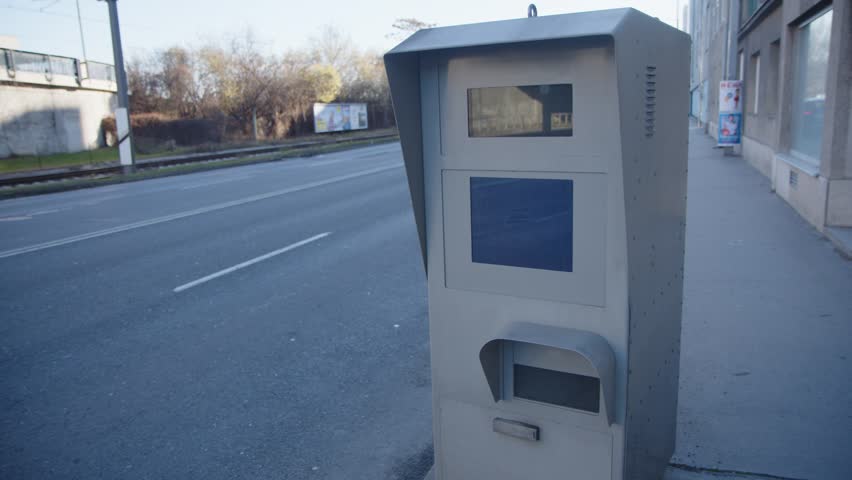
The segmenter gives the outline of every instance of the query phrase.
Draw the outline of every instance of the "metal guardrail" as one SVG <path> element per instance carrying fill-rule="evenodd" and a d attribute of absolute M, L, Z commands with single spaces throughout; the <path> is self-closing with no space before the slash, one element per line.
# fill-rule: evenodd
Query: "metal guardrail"
<path fill-rule="evenodd" d="M 11 60 L 11 65 L 7 64 L 7 68 L 10 68 L 16 71 L 24 71 L 28 72 L 50 74 L 50 60 L 48 55 L 39 54 L 27 52 L 17 51 L 13 50 L 6 56 L 7 60 Z"/>
<path fill-rule="evenodd" d="M 52 82 L 55 75 L 71 78 L 79 85 L 83 85 L 84 80 L 97 80 L 111 82 L 115 82 L 115 70 L 113 65 L 94 61 L 88 61 L 82 62 L 76 58 L 45 54 L 4 48 L 0 48 L 0 66 L 5 67 L 6 75 L 10 79 L 15 79 L 17 72 L 43 74 L 46 82 Z"/>
<path fill-rule="evenodd" d="M 88 78 L 96 80 L 100 80 L 112 82 L 116 82 L 115 75 L 115 70 L 113 65 L 99 62 L 89 61 L 86 62 Z"/>
<path fill-rule="evenodd" d="M 218 152 L 200 153 L 175 156 L 153 158 L 139 161 L 136 165 L 137 169 L 148 169 L 236 157 L 269 153 L 285 149 L 303 148 L 312 146 L 329 145 L 354 141 L 375 140 L 396 137 L 396 133 L 351 138 L 347 138 L 330 141 L 314 141 L 223 150 Z M 123 167 L 119 165 L 57 172 L 14 175 L 15 174 L 0 179 L 0 187 L 32 184 L 50 181 L 94 176 L 119 174 L 123 173 Z"/>

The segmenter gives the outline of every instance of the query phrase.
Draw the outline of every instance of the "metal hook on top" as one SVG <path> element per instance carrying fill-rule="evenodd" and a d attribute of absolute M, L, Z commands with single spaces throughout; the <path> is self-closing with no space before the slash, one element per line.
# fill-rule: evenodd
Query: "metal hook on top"
<path fill-rule="evenodd" d="M 537 7 L 533 3 L 529 4 L 527 14 L 528 12 L 528 18 L 530 18 L 537 17 L 538 12 L 537 11 Z"/>

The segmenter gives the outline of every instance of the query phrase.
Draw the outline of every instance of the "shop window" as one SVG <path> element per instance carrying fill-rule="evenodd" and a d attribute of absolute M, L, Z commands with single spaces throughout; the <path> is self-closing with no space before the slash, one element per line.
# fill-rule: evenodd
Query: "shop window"
<path fill-rule="evenodd" d="M 791 137 L 791 151 L 798 157 L 816 166 L 819 165 L 826 99 L 826 90 L 832 19 L 832 10 L 828 10 L 799 25 L 795 34 L 794 80 L 792 100 Z"/>

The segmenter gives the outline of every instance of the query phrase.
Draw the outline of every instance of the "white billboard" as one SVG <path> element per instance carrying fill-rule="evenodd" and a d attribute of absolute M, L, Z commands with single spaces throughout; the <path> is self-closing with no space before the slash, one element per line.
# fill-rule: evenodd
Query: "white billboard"
<path fill-rule="evenodd" d="M 313 108 L 315 128 L 315 133 L 368 129 L 367 114 L 367 105 L 363 103 L 314 103 Z"/>

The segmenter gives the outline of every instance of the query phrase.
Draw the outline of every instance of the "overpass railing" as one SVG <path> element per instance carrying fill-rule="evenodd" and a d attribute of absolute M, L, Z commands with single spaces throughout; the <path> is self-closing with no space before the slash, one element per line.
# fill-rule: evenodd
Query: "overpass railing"
<path fill-rule="evenodd" d="M 9 49 L 0 48 L 0 81 L 67 87 L 72 87 L 116 91 L 114 67 L 109 64 L 91 61 L 81 61 L 75 58 Z"/>

